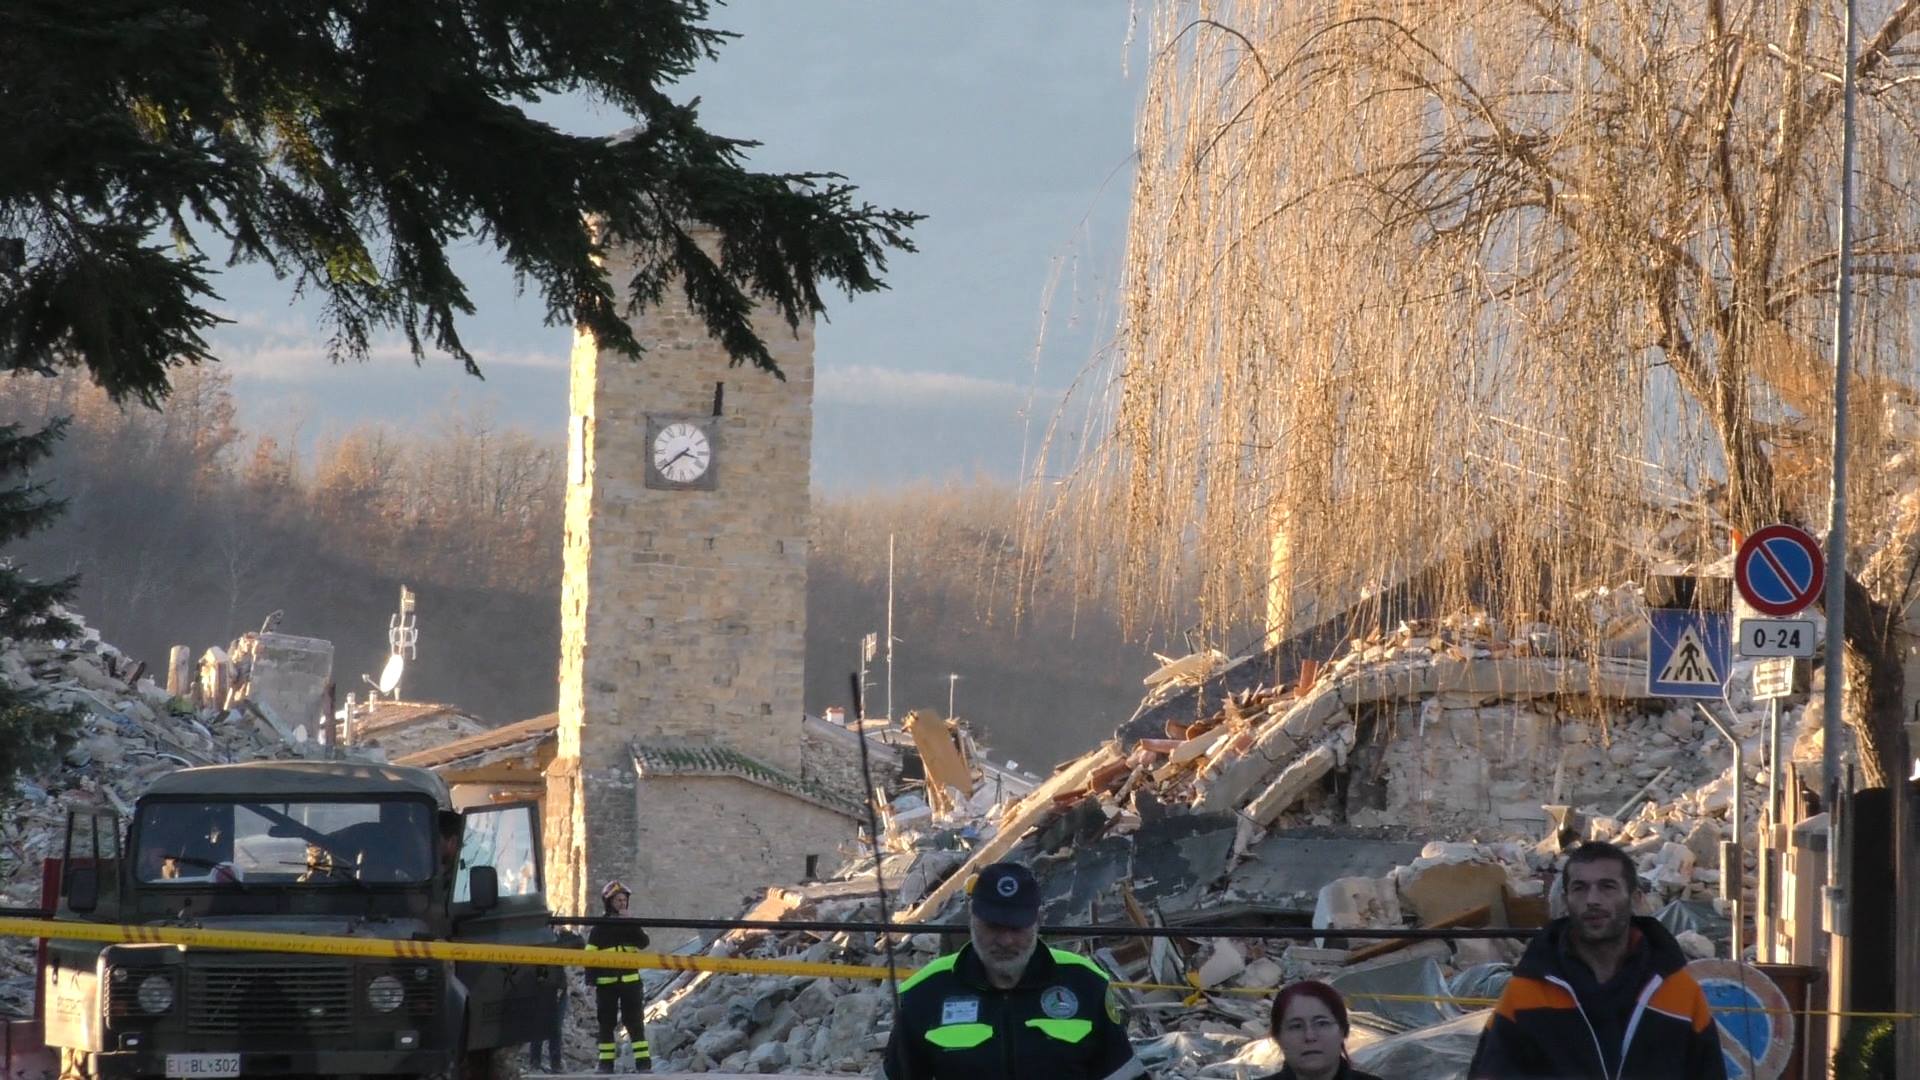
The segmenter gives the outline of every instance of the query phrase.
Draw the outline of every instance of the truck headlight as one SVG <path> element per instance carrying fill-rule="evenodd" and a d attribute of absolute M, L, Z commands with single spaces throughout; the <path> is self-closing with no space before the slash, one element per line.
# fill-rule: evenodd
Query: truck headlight
<path fill-rule="evenodd" d="M 370 981 L 367 990 L 367 1002 L 376 1012 L 387 1013 L 398 1009 L 404 1001 L 405 991 L 399 980 L 390 974 L 381 974 Z"/>
<path fill-rule="evenodd" d="M 170 1011 L 176 998 L 172 980 L 164 974 L 149 974 L 141 981 L 136 992 L 136 1000 L 140 1008 L 148 1014 L 157 1015 Z"/>

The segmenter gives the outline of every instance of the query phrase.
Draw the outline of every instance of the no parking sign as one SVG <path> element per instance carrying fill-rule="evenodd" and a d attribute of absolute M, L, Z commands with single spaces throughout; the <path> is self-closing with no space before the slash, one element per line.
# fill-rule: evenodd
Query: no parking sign
<path fill-rule="evenodd" d="M 1710 958 L 1691 961 L 1687 969 L 1700 984 L 1717 1023 L 1728 1080 L 1778 1080 L 1791 1060 L 1795 1029 L 1793 1008 L 1773 979 L 1755 967 L 1726 959 Z"/>

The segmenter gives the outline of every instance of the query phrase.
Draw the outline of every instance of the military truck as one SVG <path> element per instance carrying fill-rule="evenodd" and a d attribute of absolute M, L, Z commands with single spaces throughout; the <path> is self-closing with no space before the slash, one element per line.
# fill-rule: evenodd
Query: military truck
<path fill-rule="evenodd" d="M 189 768 L 162 777 L 138 800 L 128 829 L 110 812 L 70 814 L 59 868 L 58 920 L 424 941 L 551 945 L 535 804 L 488 805 L 455 812 L 446 784 L 431 771 L 373 763 L 296 761 Z M 46 1045 L 59 1050 L 62 1078 L 295 1076 L 421 1076 L 487 1080 L 501 1073 L 550 1018 L 563 968 L 236 951 L 165 944 L 111 944 L 50 940 L 41 983 Z"/>

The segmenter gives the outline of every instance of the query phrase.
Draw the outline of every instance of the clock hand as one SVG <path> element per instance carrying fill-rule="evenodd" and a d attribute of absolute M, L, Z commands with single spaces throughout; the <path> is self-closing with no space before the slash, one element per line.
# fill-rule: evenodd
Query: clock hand
<path fill-rule="evenodd" d="M 662 465 L 657 467 L 663 471 L 681 458 L 686 456 L 690 453 L 692 448 L 688 447 L 681 451 Z"/>

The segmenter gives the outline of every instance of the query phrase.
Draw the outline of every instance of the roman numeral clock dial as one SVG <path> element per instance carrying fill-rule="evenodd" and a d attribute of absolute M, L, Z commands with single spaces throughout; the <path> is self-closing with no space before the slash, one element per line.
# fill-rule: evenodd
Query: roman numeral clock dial
<path fill-rule="evenodd" d="M 714 448 L 708 432 L 699 424 L 684 420 L 677 420 L 658 427 L 651 438 L 650 455 L 651 471 L 664 485 L 678 487 L 706 486 L 714 459 Z"/>

